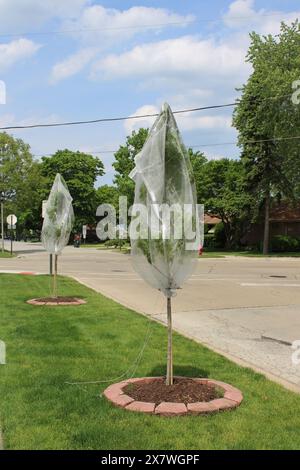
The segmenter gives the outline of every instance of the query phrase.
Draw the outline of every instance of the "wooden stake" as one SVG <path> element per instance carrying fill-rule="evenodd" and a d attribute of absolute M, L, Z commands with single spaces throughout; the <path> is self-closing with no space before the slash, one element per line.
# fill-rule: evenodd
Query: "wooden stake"
<path fill-rule="evenodd" d="M 57 298 L 57 271 L 58 259 L 58 255 L 55 254 L 54 257 L 54 268 L 53 285 L 53 297 Z"/>
<path fill-rule="evenodd" d="M 171 299 L 169 296 L 167 299 L 167 309 L 168 331 L 168 344 L 167 365 L 167 370 L 166 385 L 173 385 L 173 360 L 172 339 L 172 320 L 171 303 Z"/>

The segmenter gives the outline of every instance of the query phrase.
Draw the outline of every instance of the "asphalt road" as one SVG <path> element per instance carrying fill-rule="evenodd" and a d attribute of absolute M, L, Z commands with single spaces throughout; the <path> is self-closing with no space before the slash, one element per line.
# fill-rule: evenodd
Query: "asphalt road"
<path fill-rule="evenodd" d="M 300 258 L 253 258 L 228 257 L 219 259 L 199 258 L 198 266 L 194 274 L 173 300 L 173 323 L 175 329 L 223 354 L 239 363 L 248 365 L 290 388 L 300 391 L 300 365 L 292 363 L 292 343 L 300 338 Z M 139 312 L 152 316 L 162 322 L 166 322 L 166 303 L 162 294 L 148 286 L 134 271 L 131 265 L 130 256 L 111 251 L 83 248 L 66 247 L 59 261 L 59 272 L 71 276 L 88 286 Z M 12 259 L 0 259 L 0 271 L 31 271 L 39 273 L 47 273 L 49 268 L 49 256 L 39 244 L 15 243 L 15 250 L 18 256 Z"/>

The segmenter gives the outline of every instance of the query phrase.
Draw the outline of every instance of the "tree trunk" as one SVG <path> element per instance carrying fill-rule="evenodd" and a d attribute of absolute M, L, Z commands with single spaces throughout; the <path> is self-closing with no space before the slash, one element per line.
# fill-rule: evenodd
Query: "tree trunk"
<path fill-rule="evenodd" d="M 231 250 L 231 228 L 229 223 L 226 219 L 226 222 L 222 217 L 223 226 L 224 224 L 225 242 L 225 249 L 229 250 L 230 248 Z"/>
<path fill-rule="evenodd" d="M 226 250 L 230 250 L 231 248 L 231 243 L 230 232 L 227 230 L 225 230 L 225 248 Z"/>
<path fill-rule="evenodd" d="M 167 309 L 168 331 L 168 345 L 167 364 L 167 368 L 166 385 L 172 385 L 173 383 L 173 360 L 172 339 L 172 322 L 171 303 L 171 299 L 169 296 L 167 299 Z"/>
<path fill-rule="evenodd" d="M 270 192 L 268 191 L 265 198 L 265 211 L 264 230 L 263 249 L 263 253 L 264 255 L 268 255 L 269 251 L 269 227 L 270 227 L 269 223 L 270 203 Z"/>
<path fill-rule="evenodd" d="M 54 257 L 54 267 L 53 284 L 53 297 L 56 298 L 57 296 L 57 277 L 58 259 L 58 255 L 55 254 Z"/>

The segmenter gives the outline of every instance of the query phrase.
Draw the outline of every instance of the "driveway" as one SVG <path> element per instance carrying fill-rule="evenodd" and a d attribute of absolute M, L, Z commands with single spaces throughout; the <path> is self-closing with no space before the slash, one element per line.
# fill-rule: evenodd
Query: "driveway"
<path fill-rule="evenodd" d="M 300 258 L 253 258 L 227 257 L 214 259 L 200 258 L 196 272 L 173 300 L 173 323 L 176 330 L 244 365 L 248 365 L 290 388 L 300 391 L 300 365 L 294 365 L 292 361 L 293 350 L 291 344 L 296 340 L 300 340 Z M 111 251 L 83 248 L 77 249 L 67 246 L 59 260 L 59 270 L 61 274 L 68 275 L 101 293 L 139 312 L 150 315 L 160 322 L 166 323 L 166 303 L 162 294 L 149 287 L 133 270 L 130 261 L 130 256 Z M 32 271 L 47 274 L 49 267 L 49 256 L 43 250 L 40 244 L 21 243 L 14 243 L 18 257 L 11 259 L 0 259 L 0 271 Z"/>

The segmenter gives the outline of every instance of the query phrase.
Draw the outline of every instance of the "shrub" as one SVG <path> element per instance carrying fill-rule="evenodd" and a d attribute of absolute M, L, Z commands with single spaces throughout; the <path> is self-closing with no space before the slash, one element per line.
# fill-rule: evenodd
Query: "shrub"
<path fill-rule="evenodd" d="M 118 240 L 114 239 L 110 239 L 106 241 L 104 242 L 106 243 L 104 243 L 106 247 L 111 247 L 118 246 L 119 242 Z"/>
<path fill-rule="evenodd" d="M 224 225 L 221 221 L 220 223 L 219 223 L 215 226 L 214 237 L 215 244 L 215 248 L 224 248 L 226 243 L 226 239 Z"/>
<path fill-rule="evenodd" d="M 271 243 L 271 248 L 273 252 L 281 252 L 296 251 L 300 249 L 300 244 L 298 239 L 294 237 L 282 235 L 277 235 L 272 238 Z"/>
<path fill-rule="evenodd" d="M 204 250 L 208 249 L 212 249 L 216 248 L 215 243 L 214 234 L 210 234 L 206 233 L 204 237 Z"/>
<path fill-rule="evenodd" d="M 122 240 L 116 239 L 109 239 L 104 242 L 104 245 L 107 247 L 122 247 L 129 243 L 128 242 L 126 239 L 120 239 Z"/>

